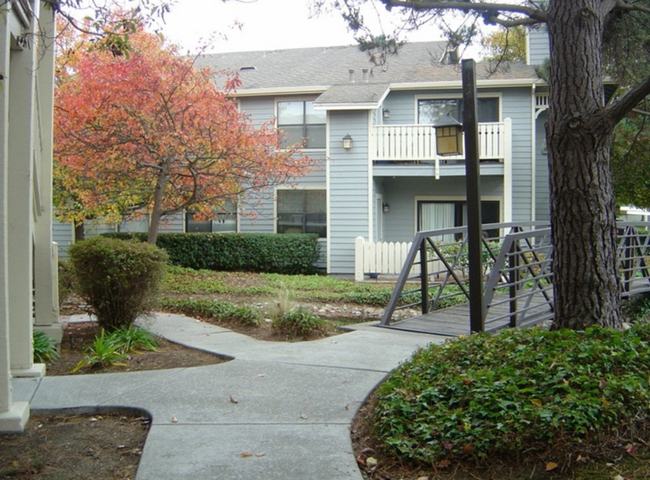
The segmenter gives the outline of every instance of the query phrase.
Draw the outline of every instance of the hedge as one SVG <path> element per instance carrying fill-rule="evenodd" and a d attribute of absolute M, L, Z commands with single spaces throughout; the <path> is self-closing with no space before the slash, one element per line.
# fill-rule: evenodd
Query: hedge
<path fill-rule="evenodd" d="M 201 233 L 167 233 L 158 235 L 157 246 L 167 251 L 171 264 L 187 268 L 226 271 L 245 271 L 290 274 L 313 274 L 316 270 L 314 264 L 319 260 L 320 248 L 317 234 L 243 234 L 229 233 L 223 234 Z M 124 240 L 131 239 L 146 241 L 147 233 L 136 233 L 121 232 L 117 233 L 106 233 L 102 236 Z"/>

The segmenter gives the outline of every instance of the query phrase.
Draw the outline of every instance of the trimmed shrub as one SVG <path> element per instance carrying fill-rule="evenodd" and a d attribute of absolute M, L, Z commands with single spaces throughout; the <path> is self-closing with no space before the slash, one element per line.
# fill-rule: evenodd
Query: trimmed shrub
<path fill-rule="evenodd" d="M 163 277 L 168 255 L 163 250 L 151 245 L 135 241 L 123 241 L 99 236 L 71 245 L 70 256 L 77 281 L 79 294 L 83 297 L 97 317 L 99 325 L 109 333 L 123 326 L 129 327 L 138 316 L 149 313 L 154 305 L 154 296 Z"/>
<path fill-rule="evenodd" d="M 75 276 L 72 264 L 68 261 L 63 259 L 59 259 L 58 266 L 58 290 L 59 306 L 60 308 L 75 291 Z"/>
<path fill-rule="evenodd" d="M 166 250 L 173 265 L 199 270 L 204 269 L 224 271 L 241 271 L 295 274 L 312 274 L 316 272 L 314 265 L 318 260 L 320 248 L 317 235 L 309 234 L 236 234 L 170 233 L 158 235 L 157 246 Z M 108 233 L 102 235 L 110 238 L 146 240 L 146 233 Z"/>
<path fill-rule="evenodd" d="M 540 451 L 552 445 L 561 449 L 569 442 L 579 443 L 583 452 L 589 442 L 609 434 L 617 440 L 627 435 L 642 438 L 647 433 L 650 395 L 648 376 L 650 369 L 650 323 L 635 325 L 625 332 L 597 327 L 581 332 L 565 330 L 551 332 L 539 329 L 509 330 L 496 335 L 478 334 L 421 349 L 407 362 L 394 371 L 376 393 L 377 408 L 374 413 L 374 422 L 379 437 L 391 454 L 431 465 L 444 458 L 457 458 L 471 453 L 480 457 Z"/>

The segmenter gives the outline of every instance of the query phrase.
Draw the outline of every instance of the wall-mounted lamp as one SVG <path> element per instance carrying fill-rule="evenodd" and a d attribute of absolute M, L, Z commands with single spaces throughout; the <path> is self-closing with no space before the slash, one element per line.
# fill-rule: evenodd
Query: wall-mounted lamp
<path fill-rule="evenodd" d="M 382 115 L 384 119 L 386 119 L 390 118 L 390 110 L 385 108 L 384 108 L 382 112 Z"/>
<path fill-rule="evenodd" d="M 348 134 L 347 134 L 343 137 L 342 142 L 343 148 L 346 150 L 348 150 L 352 148 L 353 140 L 352 142 L 352 137 Z"/>
<path fill-rule="evenodd" d="M 438 121 L 433 127 L 435 129 L 437 154 L 441 156 L 452 155 L 462 155 L 463 151 L 462 124 L 448 114 Z"/>
<path fill-rule="evenodd" d="M 383 212 L 385 213 L 389 213 L 390 211 L 390 205 L 386 203 L 384 203 L 382 204 Z"/>

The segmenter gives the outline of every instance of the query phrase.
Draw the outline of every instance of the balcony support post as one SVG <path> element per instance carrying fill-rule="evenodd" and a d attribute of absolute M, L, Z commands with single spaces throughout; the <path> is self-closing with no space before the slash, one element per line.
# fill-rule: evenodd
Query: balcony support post
<path fill-rule="evenodd" d="M 466 177 L 466 188 L 468 224 L 468 246 L 470 301 L 470 332 L 484 332 L 483 291 L 482 244 L 482 230 L 480 182 L 480 170 L 478 146 L 477 95 L 475 64 L 474 59 L 462 60 L 463 121 L 463 129 L 465 133 Z"/>

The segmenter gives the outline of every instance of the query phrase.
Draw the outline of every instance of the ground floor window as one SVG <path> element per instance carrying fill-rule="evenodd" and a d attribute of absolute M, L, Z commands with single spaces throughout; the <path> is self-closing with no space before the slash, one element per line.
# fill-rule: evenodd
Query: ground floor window
<path fill-rule="evenodd" d="M 417 223 L 417 231 L 423 231 L 436 230 L 448 228 L 452 228 L 466 225 L 467 221 L 467 205 L 465 201 L 434 201 L 424 200 L 416 202 L 418 206 Z M 499 223 L 500 215 L 500 205 L 499 201 L 483 201 L 481 204 L 481 215 L 483 224 L 494 223 Z M 489 238 L 498 236 L 498 229 L 486 232 Z M 444 241 L 454 241 L 454 236 L 452 235 Z"/>
<path fill-rule="evenodd" d="M 195 219 L 195 214 L 192 212 L 186 212 L 186 232 L 191 233 L 230 233 L 237 232 L 237 218 L 236 207 L 233 206 L 217 213 L 217 217 L 212 220 L 201 220 Z"/>
<path fill-rule="evenodd" d="M 319 235 L 319 238 L 325 238 L 327 234 L 326 215 L 326 194 L 325 190 L 308 190 L 277 190 L 277 233 L 315 233 Z"/>

